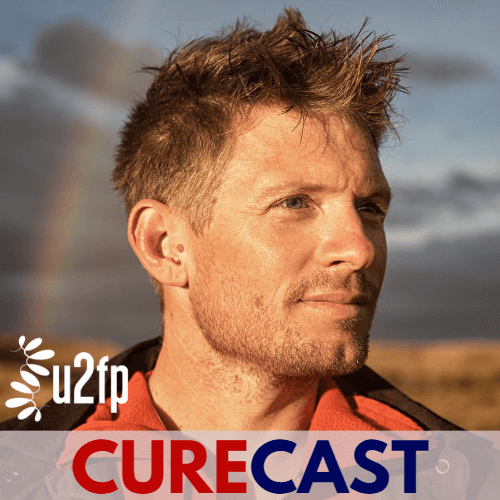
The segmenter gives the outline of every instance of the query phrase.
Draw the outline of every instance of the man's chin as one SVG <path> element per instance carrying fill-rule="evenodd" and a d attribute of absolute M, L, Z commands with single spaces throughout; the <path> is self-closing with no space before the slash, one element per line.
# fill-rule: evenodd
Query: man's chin
<path fill-rule="evenodd" d="M 325 345 L 320 342 L 314 343 L 290 346 L 284 346 L 272 359 L 268 367 L 274 376 L 279 377 L 319 378 L 330 377 L 335 377 L 356 372 L 364 366 L 368 355 L 368 339 L 361 341 L 353 341 L 332 345 Z"/>

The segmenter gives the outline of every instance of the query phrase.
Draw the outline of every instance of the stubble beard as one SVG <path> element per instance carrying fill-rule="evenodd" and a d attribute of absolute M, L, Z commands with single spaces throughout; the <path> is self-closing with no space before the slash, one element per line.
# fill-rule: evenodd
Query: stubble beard
<path fill-rule="evenodd" d="M 375 311 L 376 297 L 367 308 L 368 327 L 360 328 L 361 318 L 339 320 L 333 333 L 326 338 L 316 339 L 282 320 L 275 319 L 280 317 L 271 305 L 265 303 L 264 297 L 243 288 L 242 284 L 248 282 L 248 277 L 223 275 L 209 268 L 213 265 L 206 262 L 207 268 L 198 270 L 203 277 L 195 287 L 190 287 L 190 297 L 194 318 L 209 345 L 222 363 L 278 382 L 291 377 L 306 378 L 322 378 L 328 376 L 337 376 L 355 372 L 363 366 L 368 356 L 369 344 L 369 329 Z M 308 288 L 332 284 L 332 277 L 318 274 L 300 282 L 287 292 L 284 302 L 284 310 L 289 311 L 296 306 L 300 295 Z M 358 277 L 353 280 L 367 288 L 366 281 Z M 338 280 L 336 286 L 340 287 Z"/>

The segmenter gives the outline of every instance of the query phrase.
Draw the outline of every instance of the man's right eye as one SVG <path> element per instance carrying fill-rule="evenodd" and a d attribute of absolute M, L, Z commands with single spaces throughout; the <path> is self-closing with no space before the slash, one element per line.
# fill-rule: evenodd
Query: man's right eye
<path fill-rule="evenodd" d="M 281 201 L 276 206 L 288 209 L 300 209 L 309 208 L 309 206 L 304 198 L 300 196 L 294 196 Z"/>

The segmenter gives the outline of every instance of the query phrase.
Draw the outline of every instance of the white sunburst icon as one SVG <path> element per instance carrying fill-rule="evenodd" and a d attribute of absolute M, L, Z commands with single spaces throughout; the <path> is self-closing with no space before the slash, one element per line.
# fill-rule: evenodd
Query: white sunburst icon
<path fill-rule="evenodd" d="M 24 397 L 12 398 L 6 401 L 5 405 L 10 408 L 17 408 L 25 405 L 31 403 L 32 405 L 20 411 L 17 418 L 21 420 L 28 418 L 36 410 L 35 421 L 39 422 L 42 416 L 40 410 L 43 406 L 39 409 L 34 400 L 34 396 L 40 389 L 40 384 L 36 376 L 27 369 L 29 369 L 36 374 L 42 376 L 46 376 L 50 373 L 48 369 L 40 365 L 30 363 L 31 360 L 39 361 L 51 359 L 55 354 L 54 351 L 49 349 L 43 350 L 29 354 L 29 351 L 33 351 L 40 346 L 42 342 L 42 338 L 37 338 L 31 341 L 24 348 L 25 336 L 21 336 L 19 339 L 20 348 L 12 352 L 16 352 L 22 349 L 26 357 L 26 363 L 20 369 L 20 375 L 26 384 L 19 382 L 11 382 L 11 387 L 17 391 L 24 394 L 31 395 L 31 397 Z M 36 390 L 33 391 L 29 386 L 33 386 Z"/>

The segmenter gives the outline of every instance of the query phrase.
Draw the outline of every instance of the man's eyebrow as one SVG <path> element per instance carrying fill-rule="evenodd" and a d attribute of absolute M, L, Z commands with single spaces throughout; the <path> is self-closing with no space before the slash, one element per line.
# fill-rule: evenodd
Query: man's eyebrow
<path fill-rule="evenodd" d="M 324 184 L 310 183 L 302 183 L 286 182 L 265 187 L 260 191 L 256 197 L 258 199 L 266 199 L 285 192 L 293 193 L 294 192 L 316 192 L 327 191 L 331 188 Z M 369 186 L 364 195 L 359 198 L 368 198 L 376 196 L 379 196 L 387 200 L 388 206 L 391 202 L 393 197 L 392 191 L 389 185 L 385 183 L 382 184 L 374 183 Z"/>
<path fill-rule="evenodd" d="M 312 183 L 290 182 L 282 183 L 268 186 L 259 191 L 257 197 L 260 199 L 266 199 L 285 192 L 314 192 L 327 191 L 329 187 L 323 184 Z"/>

